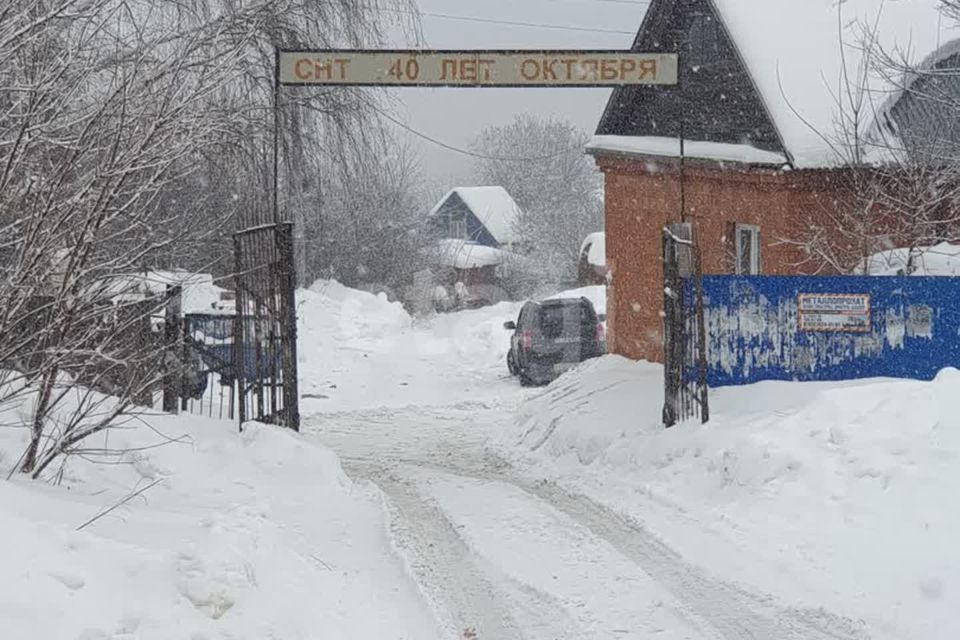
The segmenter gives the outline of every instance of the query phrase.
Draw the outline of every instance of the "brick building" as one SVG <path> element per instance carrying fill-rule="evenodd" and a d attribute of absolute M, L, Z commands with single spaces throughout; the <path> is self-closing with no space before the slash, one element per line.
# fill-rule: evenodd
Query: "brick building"
<path fill-rule="evenodd" d="M 652 0 L 632 50 L 680 53 L 680 84 L 676 87 L 625 87 L 614 90 L 588 150 L 605 176 L 606 258 L 611 275 L 608 308 L 610 350 L 634 359 L 662 359 L 662 228 L 670 222 L 692 222 L 702 250 L 704 273 L 795 274 L 818 270 L 796 238 L 805 226 L 821 225 L 830 233 L 831 209 L 842 205 L 841 190 L 851 167 L 846 140 L 874 140 L 874 151 L 894 137 L 903 138 L 903 129 L 931 119 L 929 104 L 920 109 L 903 83 L 924 80 L 874 72 L 861 47 L 866 25 L 883 51 L 934 67 L 960 67 L 957 45 L 939 46 L 950 39 L 936 0 L 888 2 L 875 0 Z M 845 76 L 861 86 L 859 106 L 872 117 L 849 127 L 837 126 L 847 111 L 838 105 Z"/>

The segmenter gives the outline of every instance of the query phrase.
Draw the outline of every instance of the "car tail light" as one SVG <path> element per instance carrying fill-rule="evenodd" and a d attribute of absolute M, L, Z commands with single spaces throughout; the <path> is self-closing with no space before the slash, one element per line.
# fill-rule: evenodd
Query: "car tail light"
<path fill-rule="evenodd" d="M 596 337 L 599 342 L 604 342 L 605 338 L 605 331 L 604 327 L 602 323 L 598 323 L 596 327 Z"/>
<path fill-rule="evenodd" d="M 524 330 L 521 335 L 521 344 L 523 349 L 528 350 L 532 348 L 533 338 L 532 331 L 528 330 Z"/>

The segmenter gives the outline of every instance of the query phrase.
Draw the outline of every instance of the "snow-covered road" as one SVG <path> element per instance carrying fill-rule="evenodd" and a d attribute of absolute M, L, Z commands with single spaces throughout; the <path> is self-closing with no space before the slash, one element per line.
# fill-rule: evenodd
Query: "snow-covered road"
<path fill-rule="evenodd" d="M 321 344 L 324 360 L 303 356 L 304 386 L 315 391 L 304 403 L 304 432 L 335 451 L 353 480 L 370 482 L 382 491 L 391 542 L 439 624 L 442 638 L 479 638 L 483 640 L 528 640 L 678 638 L 849 640 L 867 638 L 860 626 L 824 610 L 791 607 L 770 594 L 721 578 L 693 563 L 635 519 L 551 482 L 535 466 L 514 467 L 490 445 L 515 431 L 519 406 L 542 392 L 524 389 L 507 375 L 503 362 L 508 340 L 501 323 L 517 313 L 514 305 L 448 315 L 413 324 L 384 300 L 350 294 L 334 283 L 319 283 L 301 311 L 306 344 Z M 327 318 L 323 327 L 310 319 Z"/>
<path fill-rule="evenodd" d="M 393 543 L 444 629 L 444 638 L 472 637 L 496 639 L 637 638 L 715 638 L 842 639 L 862 637 L 854 624 L 820 610 L 799 610 L 777 603 L 774 598 L 719 579 L 689 563 L 640 524 L 586 498 L 516 470 L 485 447 L 489 436 L 513 420 L 514 406 L 524 392 L 517 386 L 512 397 L 482 403 L 462 400 L 446 406 L 391 408 L 315 414 L 306 420 L 306 430 L 339 454 L 349 475 L 375 483 L 385 494 Z"/>

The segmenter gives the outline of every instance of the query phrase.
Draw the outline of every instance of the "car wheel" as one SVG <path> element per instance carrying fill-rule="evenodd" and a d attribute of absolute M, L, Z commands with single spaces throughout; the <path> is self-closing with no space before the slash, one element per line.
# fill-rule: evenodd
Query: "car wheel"
<path fill-rule="evenodd" d="M 516 376 L 518 372 L 516 367 L 515 360 L 512 349 L 508 351 L 507 357 L 507 364 L 509 372 L 512 376 Z"/>

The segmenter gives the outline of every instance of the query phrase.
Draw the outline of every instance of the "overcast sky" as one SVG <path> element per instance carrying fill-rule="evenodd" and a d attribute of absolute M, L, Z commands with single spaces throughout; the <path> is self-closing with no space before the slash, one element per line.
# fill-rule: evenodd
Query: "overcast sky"
<path fill-rule="evenodd" d="M 530 48 L 575 49 L 629 49 L 648 3 L 635 0 L 417 0 L 423 14 L 422 23 L 427 46 L 440 49 Z M 397 90 L 406 107 L 406 122 L 412 128 L 454 146 L 467 147 L 479 131 L 488 125 L 507 124 L 518 113 L 525 111 L 567 118 L 592 134 L 610 93 L 610 89 L 444 89 L 413 88 Z M 418 139 L 424 168 L 429 175 L 450 183 L 466 181 L 469 175 L 470 159 Z M 429 15 L 438 14 L 491 20 L 571 27 L 599 31 L 580 31 L 453 20 Z"/>

